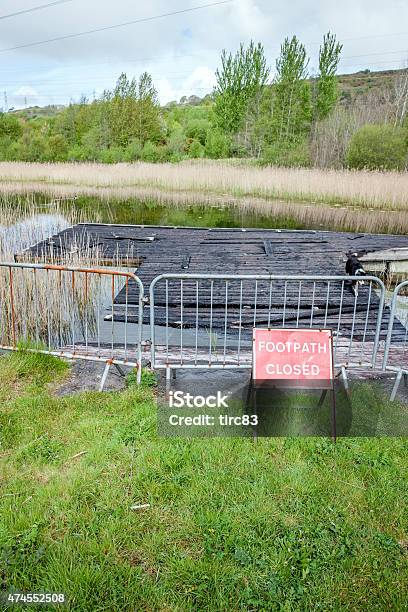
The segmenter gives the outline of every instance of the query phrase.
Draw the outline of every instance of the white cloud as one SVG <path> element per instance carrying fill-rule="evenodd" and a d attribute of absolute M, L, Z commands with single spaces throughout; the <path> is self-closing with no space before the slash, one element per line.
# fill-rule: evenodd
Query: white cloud
<path fill-rule="evenodd" d="M 284 37 L 295 34 L 306 43 L 311 59 L 311 67 L 315 66 L 319 42 L 326 31 L 333 30 L 344 43 L 342 67 L 346 72 L 367 68 L 376 69 L 401 66 L 408 53 L 408 34 L 399 34 L 408 28 L 408 0 L 341 0 L 272 0 L 235 0 L 231 3 L 145 22 L 90 35 L 3 53 L 1 49 L 177 10 L 197 6 L 197 0 L 152 0 L 143 3 L 132 0 L 118 0 L 114 3 L 104 0 L 73 1 L 41 11 L 0 21 L 1 86 L 9 95 L 35 97 L 43 102 L 67 102 L 85 93 L 92 98 L 92 92 L 111 87 L 122 69 L 131 75 L 138 75 L 144 70 L 151 71 L 162 102 L 193 94 L 202 95 L 211 91 L 214 81 L 213 73 L 218 64 L 222 48 L 234 51 L 241 41 L 248 43 L 250 39 L 262 42 L 272 68 Z M 27 8 L 26 0 L 2 0 L 1 14 Z"/>
<path fill-rule="evenodd" d="M 207 93 L 212 91 L 216 81 L 215 74 L 213 70 L 206 66 L 200 66 L 195 68 L 191 75 L 184 81 L 184 86 L 189 93 L 196 92 L 201 97 Z"/>
<path fill-rule="evenodd" d="M 30 86 L 22 86 L 17 89 L 17 90 L 13 92 L 13 96 L 17 97 L 20 96 L 27 96 L 38 97 L 38 93 L 35 89 Z"/>
<path fill-rule="evenodd" d="M 184 96 L 189 96 L 193 94 L 202 97 L 213 90 L 215 82 L 215 75 L 213 70 L 206 66 L 199 66 L 194 69 L 190 75 L 173 84 L 166 78 L 159 79 L 156 84 L 159 94 L 160 102 L 164 104 L 170 101 L 177 100 Z"/>

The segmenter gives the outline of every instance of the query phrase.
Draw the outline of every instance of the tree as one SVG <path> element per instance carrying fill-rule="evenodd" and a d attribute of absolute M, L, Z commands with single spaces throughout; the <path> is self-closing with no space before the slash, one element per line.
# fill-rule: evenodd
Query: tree
<path fill-rule="evenodd" d="M 317 119 L 323 119 L 327 117 L 336 104 L 338 97 L 338 87 L 336 75 L 342 49 L 342 44 L 338 43 L 335 35 L 328 32 L 324 37 L 319 52 L 319 72 L 317 84 L 317 92 L 315 104 Z"/>
<path fill-rule="evenodd" d="M 136 138 L 143 144 L 148 141 L 157 142 L 161 134 L 160 111 L 156 92 L 150 75 L 145 72 L 140 77 L 138 81 L 133 77 L 130 81 L 125 73 L 121 74 L 113 91 L 105 91 L 103 97 L 103 102 L 106 108 L 107 123 L 111 138 L 110 145 L 124 147 Z"/>
<path fill-rule="evenodd" d="M 154 86 L 151 75 L 147 72 L 143 72 L 139 78 L 137 90 L 138 94 L 138 99 L 141 101 L 148 101 L 154 105 L 158 107 L 158 98 L 157 91 Z"/>
<path fill-rule="evenodd" d="M 218 130 L 213 130 L 208 133 L 205 148 L 205 156 L 213 159 L 228 158 L 230 151 L 230 143 L 229 139 L 227 135 Z"/>
<path fill-rule="evenodd" d="M 63 135 L 59 134 L 49 136 L 48 143 L 50 161 L 65 161 L 67 156 L 68 150 L 68 144 L 65 139 Z"/>
<path fill-rule="evenodd" d="M 21 123 L 18 118 L 13 115 L 7 113 L 1 112 L 0 115 L 0 138 L 7 137 L 12 141 L 16 141 L 23 133 L 23 129 Z"/>
<path fill-rule="evenodd" d="M 214 107 L 214 113 L 217 126 L 226 133 L 236 133 L 241 126 L 249 106 L 258 96 L 267 82 L 269 73 L 263 47 L 259 42 L 256 46 L 252 40 L 247 49 L 242 43 L 234 56 L 230 52 L 228 55 L 224 49 L 221 56 L 221 68 L 216 70 L 216 77 L 217 81 L 214 91 L 215 102 Z"/>
<path fill-rule="evenodd" d="M 407 115 L 408 111 L 408 68 L 406 68 L 398 74 L 394 81 L 395 107 L 395 113 L 394 126 L 399 126 L 403 125 Z"/>
<path fill-rule="evenodd" d="M 86 98 L 82 97 L 79 103 L 72 103 L 61 113 L 55 119 L 52 130 L 54 134 L 62 134 L 67 142 L 70 146 L 80 145 L 83 137 L 94 124 L 95 120 L 97 106 L 96 102 L 89 104 Z"/>
<path fill-rule="evenodd" d="M 122 73 L 119 77 L 113 91 L 108 91 L 104 92 L 103 99 L 107 107 L 107 115 L 110 134 L 110 139 L 109 146 L 117 146 L 126 147 L 131 139 L 136 136 L 138 115 L 137 108 L 138 92 L 135 78 L 129 80 L 126 74 Z"/>
<path fill-rule="evenodd" d="M 188 122 L 185 129 L 185 133 L 188 138 L 195 139 L 199 141 L 203 145 L 205 145 L 208 133 L 211 128 L 211 125 L 208 119 L 193 119 Z"/>
<path fill-rule="evenodd" d="M 310 127 L 311 115 L 311 101 L 310 86 L 307 81 L 309 60 L 306 55 L 306 48 L 294 35 L 292 39 L 286 38 L 281 46 L 280 55 L 276 62 L 276 76 L 274 82 L 274 94 L 272 104 L 272 140 L 286 143 L 297 142 Z"/>
<path fill-rule="evenodd" d="M 160 111 L 157 92 L 153 84 L 152 77 L 146 71 L 139 77 L 138 88 L 138 127 L 136 135 L 139 141 L 143 144 L 148 141 L 156 142 L 160 139 L 162 130 L 160 119 Z"/>

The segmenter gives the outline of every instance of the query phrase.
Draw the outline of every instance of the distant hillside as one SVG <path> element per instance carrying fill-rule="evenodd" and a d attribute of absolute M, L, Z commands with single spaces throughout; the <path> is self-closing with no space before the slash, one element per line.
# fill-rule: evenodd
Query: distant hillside
<path fill-rule="evenodd" d="M 30 107 L 23 109 L 11 111 L 16 115 L 22 118 L 28 119 L 43 118 L 49 118 L 54 116 L 61 112 L 65 107 L 64 105 L 48 105 L 43 107 L 37 106 Z"/>
<path fill-rule="evenodd" d="M 347 104 L 354 102 L 357 98 L 377 89 L 382 90 L 386 89 L 393 77 L 404 71 L 400 70 L 370 71 L 369 69 L 350 74 L 338 75 L 338 79 L 340 92 L 340 103 Z M 35 106 L 12 111 L 15 114 L 23 118 L 29 119 L 53 117 L 62 111 L 66 107 L 63 105 L 48 105 L 43 107 Z M 210 94 L 206 94 L 203 98 L 196 95 L 184 96 L 178 101 L 173 101 L 166 104 L 163 108 L 167 109 L 177 106 L 199 106 L 203 101 L 208 101 Z"/>
<path fill-rule="evenodd" d="M 378 71 L 370 71 L 369 69 L 350 74 L 338 75 L 338 79 L 340 94 L 340 102 L 344 104 L 352 103 L 360 96 L 362 96 L 373 90 L 383 90 L 387 88 L 394 77 L 404 71 L 403 69 Z M 183 96 L 178 103 L 175 101 L 171 102 L 166 105 L 167 108 L 177 105 L 188 106 L 196 106 L 209 98 L 209 94 L 202 98 L 195 95 L 188 96 Z"/>
<path fill-rule="evenodd" d="M 340 93 L 340 101 L 343 103 L 353 103 L 358 97 L 375 90 L 384 90 L 389 86 L 394 77 L 403 72 L 403 70 L 389 70 L 373 72 L 367 69 L 356 73 L 344 75 L 339 75 L 338 78 Z"/>

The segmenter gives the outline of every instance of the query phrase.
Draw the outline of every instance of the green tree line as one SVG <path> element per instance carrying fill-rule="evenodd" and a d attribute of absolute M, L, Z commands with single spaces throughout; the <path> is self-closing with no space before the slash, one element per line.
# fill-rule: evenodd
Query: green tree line
<path fill-rule="evenodd" d="M 159 105 L 157 92 L 150 75 L 145 72 L 137 79 L 121 74 L 113 90 L 107 90 L 97 99 L 90 101 L 84 98 L 51 117 L 25 118 L 23 113 L 0 113 L 0 159 L 30 161 L 98 161 L 108 163 L 142 161 L 152 162 L 163 161 L 176 162 L 186 158 L 211 158 L 246 157 L 276 165 L 319 165 L 319 153 L 323 148 L 321 140 L 338 128 L 339 90 L 337 74 L 342 48 L 335 35 L 327 32 L 320 46 L 317 74 L 310 74 L 307 50 L 296 36 L 284 39 L 273 69 L 269 64 L 262 45 L 251 41 L 248 46 L 241 44 L 236 53 L 222 52 L 213 93 L 197 104 L 170 104 L 163 108 Z M 398 121 L 383 121 L 377 125 L 354 125 L 336 162 L 352 167 L 385 168 L 406 168 L 408 143 L 406 112 L 407 100 L 396 113 Z M 330 150 L 330 141 L 324 146 Z"/>

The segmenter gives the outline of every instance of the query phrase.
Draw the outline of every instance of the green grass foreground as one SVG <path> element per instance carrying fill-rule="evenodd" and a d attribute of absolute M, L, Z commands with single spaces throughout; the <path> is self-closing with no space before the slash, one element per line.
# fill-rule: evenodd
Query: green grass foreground
<path fill-rule="evenodd" d="M 67 373 L 64 363 L 45 356 L 18 354 L 0 358 L 0 446 L 1 466 L 0 517 L 0 589 L 66 593 L 69 610 L 87 611 L 190 610 L 407 610 L 407 444 L 401 439 L 343 439 L 334 444 L 328 439 L 229 439 L 159 439 L 156 434 L 155 398 L 151 388 L 132 385 L 122 393 L 86 393 L 65 399 L 53 397 L 48 386 Z M 147 510 L 130 510 L 134 504 L 151 504 Z"/>

